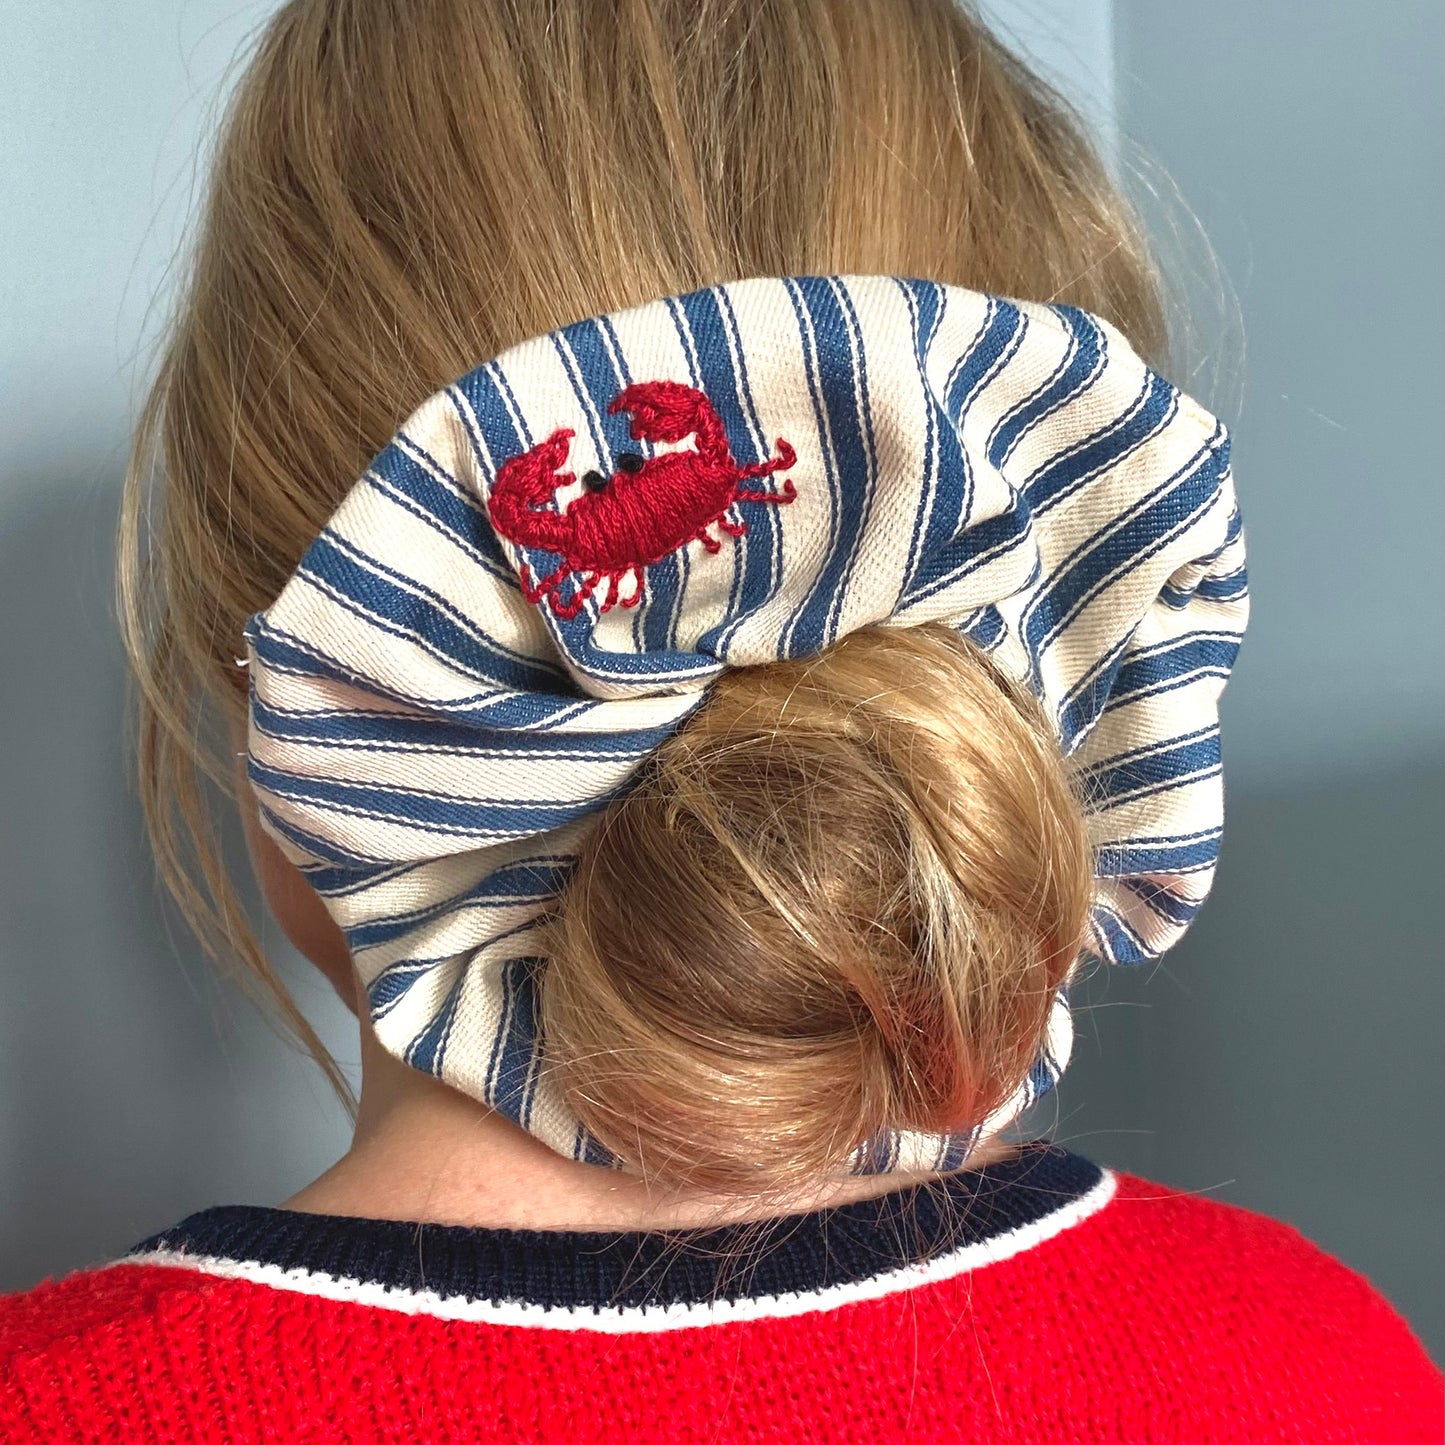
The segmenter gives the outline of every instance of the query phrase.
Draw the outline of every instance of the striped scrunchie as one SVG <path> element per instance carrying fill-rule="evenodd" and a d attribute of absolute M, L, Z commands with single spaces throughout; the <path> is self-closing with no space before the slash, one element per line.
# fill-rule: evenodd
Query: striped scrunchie
<path fill-rule="evenodd" d="M 947 621 L 1032 687 L 1088 779 L 1098 866 L 1089 951 L 1112 963 L 1154 959 L 1183 933 L 1211 884 L 1223 819 L 1217 703 L 1248 612 L 1243 545 L 1222 424 L 1148 368 L 1112 326 L 1083 312 L 890 276 L 747 279 L 580 322 L 513 347 L 423 403 L 352 489 L 276 600 L 247 627 L 251 685 L 250 772 L 265 824 L 315 886 L 348 938 L 381 1040 L 392 1053 L 498 1109 L 566 1156 L 611 1164 L 540 1069 L 535 923 L 567 877 L 579 831 L 700 703 L 720 670 L 812 654 L 865 624 Z M 1017 1097 L 969 1138 L 897 1133 L 865 1143 L 852 1158 L 858 1171 L 957 1167 L 980 1132 L 997 1130 L 1051 1086 L 1067 1060 L 1072 1029 L 1061 997 L 1042 1053 Z"/>

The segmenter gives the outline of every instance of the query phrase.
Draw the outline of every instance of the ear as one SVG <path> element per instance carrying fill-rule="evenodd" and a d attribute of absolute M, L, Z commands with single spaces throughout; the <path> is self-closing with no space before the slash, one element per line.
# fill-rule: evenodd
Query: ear
<path fill-rule="evenodd" d="M 246 774 L 245 733 L 239 732 L 235 749 L 236 796 L 254 872 L 268 907 L 293 946 L 322 972 L 353 1013 L 358 1008 L 359 982 L 345 936 L 301 871 L 285 855 L 277 843 L 261 826 L 258 803 Z"/>

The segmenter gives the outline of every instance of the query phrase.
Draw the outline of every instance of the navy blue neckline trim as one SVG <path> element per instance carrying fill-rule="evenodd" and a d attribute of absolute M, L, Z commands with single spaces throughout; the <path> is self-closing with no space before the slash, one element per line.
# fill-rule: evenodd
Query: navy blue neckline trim
<path fill-rule="evenodd" d="M 477 1301 L 508 1301 L 569 1308 L 679 1304 L 766 1297 L 854 1283 L 1037 1223 L 1087 1193 L 1103 1176 L 1097 1164 L 1052 1146 L 1034 1143 L 1013 1159 L 847 1205 L 757 1223 L 659 1233 L 515 1230 L 424 1224 L 311 1214 L 259 1206 L 233 1205 L 206 1209 L 133 1247 L 132 1254 L 161 1250 L 261 1264 Z"/>

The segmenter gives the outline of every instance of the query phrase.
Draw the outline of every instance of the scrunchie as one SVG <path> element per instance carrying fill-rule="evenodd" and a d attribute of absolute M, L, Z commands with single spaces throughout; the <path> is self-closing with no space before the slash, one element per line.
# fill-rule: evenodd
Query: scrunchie
<path fill-rule="evenodd" d="M 1244 556 L 1223 425 L 1145 365 L 1110 324 L 1070 306 L 1023 303 L 930 282 L 882 276 L 748 279 L 585 320 L 514 346 L 423 403 L 354 486 L 273 604 L 249 622 L 249 774 L 267 828 L 312 882 L 346 935 L 386 1049 L 497 1109 L 567 1157 L 616 1163 L 581 1125 L 545 1073 L 537 1022 L 537 921 L 563 886 L 588 817 L 625 788 L 643 760 L 699 706 L 722 669 L 811 655 L 863 625 L 948 622 L 1033 689 L 1085 779 L 1098 869 L 1087 954 L 1118 964 L 1154 959 L 1185 931 L 1211 884 L 1223 820 L 1217 706 L 1248 612 Z M 858 1146 L 852 1169 L 957 1168 L 979 1135 L 1002 1127 L 1053 1085 L 1067 1059 L 1072 1028 L 1061 993 L 1040 1058 L 1009 1105 L 966 1137 L 892 1132 Z"/>

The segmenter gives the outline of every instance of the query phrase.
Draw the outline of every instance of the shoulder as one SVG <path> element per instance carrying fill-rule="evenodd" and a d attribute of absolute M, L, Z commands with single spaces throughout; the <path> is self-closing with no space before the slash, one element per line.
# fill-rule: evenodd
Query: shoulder
<path fill-rule="evenodd" d="M 1084 1274 L 1090 1312 L 1099 1331 L 1150 1357 L 1156 1378 L 1237 1397 L 1241 1412 L 1262 1411 L 1258 1438 L 1278 1438 L 1265 1425 L 1265 1416 L 1290 1418 L 1314 1439 L 1435 1440 L 1441 1439 L 1442 1377 L 1403 1318 L 1371 1283 L 1287 1224 L 1249 1210 L 1124 1174 L 1115 1174 L 1113 1198 L 1077 1231 L 1069 1271 Z"/>
<path fill-rule="evenodd" d="M 1368 1317 L 1404 1325 L 1386 1299 L 1366 1280 L 1287 1223 L 1235 1205 L 1121 1173 L 1114 1175 L 1115 1197 L 1098 1218 L 1110 1250 L 1121 1264 L 1150 1265 L 1148 1275 L 1156 1287 L 1188 1292 L 1223 1307 L 1286 1311 L 1291 1318 L 1325 1325 L 1338 1319 L 1362 1320 Z"/>
<path fill-rule="evenodd" d="M 120 1262 L 47 1281 L 26 1292 L 0 1297 L 0 1438 L 8 1442 L 88 1439 L 193 1438 L 165 1431 L 184 1422 L 164 1401 L 183 1396 L 182 1384 L 196 1361 L 214 1351 L 212 1323 L 218 1315 L 239 1313 L 234 1287 L 192 1271 Z"/>
<path fill-rule="evenodd" d="M 198 1276 L 170 1270 L 119 1263 L 75 1272 L 61 1279 L 47 1280 L 27 1291 L 0 1296 L 0 1377 L 13 1366 L 59 1345 L 78 1343 L 185 1309 L 206 1286 Z"/>

